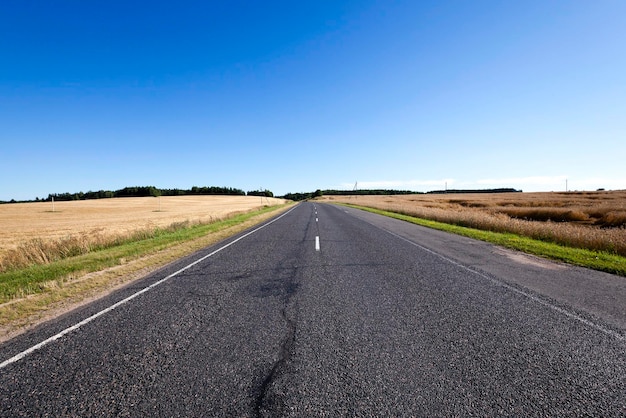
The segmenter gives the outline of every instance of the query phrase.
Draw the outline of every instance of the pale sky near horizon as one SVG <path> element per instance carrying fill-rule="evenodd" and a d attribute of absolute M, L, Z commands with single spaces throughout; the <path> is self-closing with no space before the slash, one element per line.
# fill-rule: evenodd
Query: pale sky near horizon
<path fill-rule="evenodd" d="M 278 194 L 330 189 L 387 188 L 427 191 L 436 189 L 513 187 L 527 191 L 565 190 L 566 180 L 570 190 L 626 189 L 626 1 L 563 1 L 303 1 L 225 2 L 203 1 L 19 1 L 4 1 L 0 6 L 0 200 L 26 200 L 58 193 L 153 185 L 162 188 L 190 188 L 194 186 L 225 186 L 251 190 L 267 188 Z"/>

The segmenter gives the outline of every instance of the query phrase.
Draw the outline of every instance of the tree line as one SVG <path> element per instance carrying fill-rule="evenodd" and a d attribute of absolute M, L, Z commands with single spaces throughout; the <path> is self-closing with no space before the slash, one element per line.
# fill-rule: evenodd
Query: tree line
<path fill-rule="evenodd" d="M 465 194 L 488 193 L 520 193 L 523 191 L 512 188 L 497 188 L 493 189 L 454 189 L 438 190 L 426 192 L 429 194 Z"/>
<path fill-rule="evenodd" d="M 342 190 L 332 190 L 334 189 L 322 190 L 319 189 L 314 192 L 310 192 L 288 193 L 281 197 L 289 200 L 298 201 L 310 199 L 327 195 L 343 196 L 352 195 L 389 195 L 412 194 L 416 194 L 420 192 L 401 190 L 379 189 Z"/>
<path fill-rule="evenodd" d="M 247 195 L 250 196 L 270 197 L 274 197 L 274 195 L 271 191 L 266 189 L 267 190 L 249 191 L 248 190 Z"/>
<path fill-rule="evenodd" d="M 41 199 L 37 197 L 35 200 L 25 201 L 21 202 L 55 201 L 67 201 L 127 197 L 147 197 L 170 196 L 195 195 L 207 195 L 256 196 L 273 197 L 273 193 L 269 190 L 261 190 L 245 192 L 242 189 L 230 187 L 219 187 L 215 186 L 203 187 L 194 186 L 190 189 L 181 189 L 177 188 L 171 189 L 163 189 L 152 186 L 135 186 L 131 187 L 127 187 L 117 190 L 105 190 L 70 193 L 55 193 L 49 194 L 47 198 Z M 0 203 L 18 203 L 14 200 L 7 202 L 0 201 Z"/>
<path fill-rule="evenodd" d="M 193 195 L 236 195 L 245 196 L 246 194 L 243 190 L 230 187 L 218 187 L 214 186 L 208 187 L 199 187 L 195 186 L 190 189 L 162 189 L 151 186 L 134 186 L 112 191 L 108 191 L 104 190 L 73 193 L 49 194 L 47 201 L 51 201 L 53 197 L 55 201 L 83 200 L 107 198 L 130 197 L 147 197 L 170 196 Z"/>
<path fill-rule="evenodd" d="M 349 196 L 376 195 L 397 195 L 420 194 L 425 194 L 420 192 L 405 190 L 379 189 L 342 190 L 319 190 L 319 189 L 313 192 L 288 193 L 281 197 L 289 200 L 298 201 L 310 199 L 324 195 Z M 462 190 L 458 189 L 440 190 L 428 192 L 426 193 L 433 194 L 456 193 L 502 193 L 521 192 L 523 191 L 512 188 L 500 188 L 496 189 Z"/>

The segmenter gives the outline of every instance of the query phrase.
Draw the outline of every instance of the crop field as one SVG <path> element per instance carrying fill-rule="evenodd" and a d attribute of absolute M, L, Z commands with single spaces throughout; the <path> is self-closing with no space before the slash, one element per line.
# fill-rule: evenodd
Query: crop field
<path fill-rule="evenodd" d="M 382 196 L 324 196 L 322 200 L 355 204 L 441 222 L 495 232 L 510 232 L 524 236 L 567 246 L 611 253 L 626 257 L 626 191 L 599 191 L 593 192 L 460 194 L 425 194 Z"/>
<path fill-rule="evenodd" d="M 284 203 L 283 199 L 247 196 L 166 196 L 160 197 L 120 198 L 74 201 L 48 202 L 5 204 L 0 205 L 0 273 L 10 268 L 21 267 L 37 262 L 45 263 L 57 253 L 70 252 L 61 256 L 87 252 L 91 249 L 108 245 L 113 242 L 135 237 L 140 237 L 157 229 L 170 229 L 186 225 L 214 222 L 234 214 L 266 206 L 278 205 Z"/>

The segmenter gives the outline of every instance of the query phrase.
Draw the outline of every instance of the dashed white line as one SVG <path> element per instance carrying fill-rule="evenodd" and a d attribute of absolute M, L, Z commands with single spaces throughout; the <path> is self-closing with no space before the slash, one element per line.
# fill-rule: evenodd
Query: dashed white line
<path fill-rule="evenodd" d="M 315 239 L 315 249 L 316 251 L 320 251 L 320 241 L 319 236 L 316 236 Z"/>

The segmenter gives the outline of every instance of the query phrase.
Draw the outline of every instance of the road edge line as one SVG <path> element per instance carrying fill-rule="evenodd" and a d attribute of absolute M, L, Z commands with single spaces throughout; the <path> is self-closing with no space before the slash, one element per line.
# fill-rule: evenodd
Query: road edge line
<path fill-rule="evenodd" d="M 182 268 L 160 280 L 121 300 L 110 306 L 71 326 L 41 342 L 27 349 L 0 363 L 0 370 L 11 364 L 15 363 L 51 343 L 93 321 L 99 317 L 108 313 L 123 305 L 183 272 L 229 247 L 241 240 L 274 223 L 294 210 L 299 204 L 284 213 L 247 233 L 228 243 L 208 254 L 196 260 Z"/>

